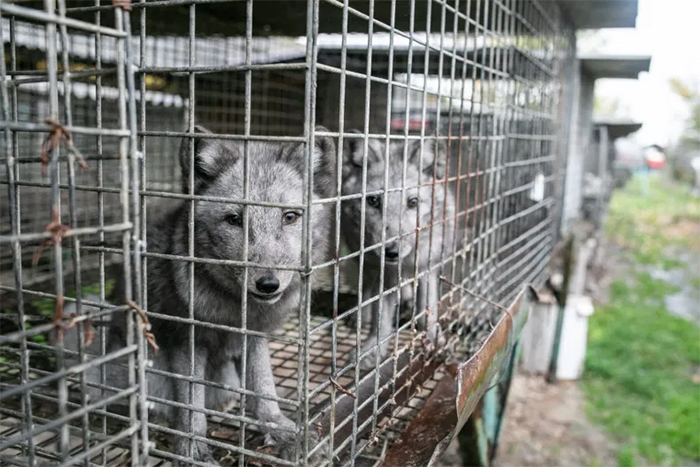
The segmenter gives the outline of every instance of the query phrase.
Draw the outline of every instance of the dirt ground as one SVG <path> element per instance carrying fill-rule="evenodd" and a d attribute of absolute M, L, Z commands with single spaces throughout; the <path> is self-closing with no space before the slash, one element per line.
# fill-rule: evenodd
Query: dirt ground
<path fill-rule="evenodd" d="M 505 467 L 528 466 L 567 466 L 616 465 L 616 458 L 608 437 L 599 427 L 593 425 L 586 417 L 582 390 L 573 382 L 560 382 L 554 385 L 547 384 L 543 377 L 520 375 L 515 376 L 512 385 L 500 445 L 495 465 Z"/>
<path fill-rule="evenodd" d="M 497 456 L 493 466 L 502 467 L 554 466 L 558 467 L 599 466 L 609 466 L 618 464 L 611 444 L 605 433 L 588 420 L 585 413 L 583 392 L 572 382 L 560 382 L 554 385 L 547 384 L 543 377 L 519 374 L 514 377 L 510 392 L 506 415 Z M 455 442 L 442 457 L 441 467 L 462 467 Z"/>

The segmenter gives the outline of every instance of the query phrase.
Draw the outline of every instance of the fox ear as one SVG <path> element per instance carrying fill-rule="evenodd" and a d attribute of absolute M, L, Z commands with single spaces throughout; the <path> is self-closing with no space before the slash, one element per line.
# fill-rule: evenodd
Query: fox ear
<path fill-rule="evenodd" d="M 226 165 L 239 158 L 239 154 L 234 145 L 220 139 L 195 137 L 183 137 L 180 148 L 179 154 L 182 176 L 183 193 L 188 193 L 190 184 L 190 162 L 191 148 L 190 144 L 194 144 L 194 191 L 198 192 L 201 188 L 214 179 L 223 169 Z M 207 135 L 214 134 L 202 126 L 198 125 L 194 129 L 194 134 Z"/>
<path fill-rule="evenodd" d="M 336 192 L 336 180 L 337 154 L 335 142 L 332 137 L 323 135 L 316 134 L 314 140 L 315 141 L 312 155 L 312 159 L 314 178 L 314 190 L 319 196 L 326 197 L 334 196 Z M 306 167 L 306 152 L 304 143 L 299 143 L 287 151 L 281 151 L 280 160 L 291 165 L 302 174 Z M 315 126 L 315 133 L 326 133 L 330 131 L 327 128 L 320 126 Z"/>
<path fill-rule="evenodd" d="M 357 168 L 362 168 L 363 164 L 364 150 L 364 138 L 357 137 L 365 134 L 358 130 L 352 130 L 346 133 L 349 137 L 344 138 L 343 151 L 344 167 L 353 166 Z M 381 162 L 381 149 L 377 147 L 377 141 L 370 138 L 368 140 L 367 163 L 368 167 L 377 162 Z"/>
<path fill-rule="evenodd" d="M 425 174 L 432 178 L 434 173 L 437 179 L 443 179 L 446 174 L 447 152 L 446 147 L 443 141 L 437 139 L 437 135 L 429 136 L 421 143 L 421 141 L 412 142 L 412 146 L 409 150 L 409 160 L 418 163 L 421 159 L 421 151 L 422 153 L 422 169 Z"/>

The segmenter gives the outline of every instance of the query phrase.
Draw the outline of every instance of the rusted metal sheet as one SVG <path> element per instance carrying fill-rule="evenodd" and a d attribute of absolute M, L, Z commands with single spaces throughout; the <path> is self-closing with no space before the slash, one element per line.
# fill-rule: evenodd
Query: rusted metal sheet
<path fill-rule="evenodd" d="M 435 464 L 454 437 L 465 424 L 483 396 L 494 383 L 514 347 L 527 319 L 530 305 L 538 294 L 528 286 L 518 296 L 508 310 L 508 314 L 503 315 L 481 347 L 468 361 L 447 367 L 448 373 L 440 382 L 424 406 L 404 432 L 399 440 L 390 447 L 381 465 L 388 467 L 421 467 Z"/>
<path fill-rule="evenodd" d="M 454 404 L 457 391 L 457 384 L 458 364 L 447 365 L 447 372 L 435 388 L 421 410 L 403 433 L 400 439 L 393 444 L 384 460 L 382 465 L 395 466 L 428 465 L 435 451 L 435 447 L 445 440 L 450 431 L 457 424 L 458 419 Z"/>
<path fill-rule="evenodd" d="M 458 431 L 466 421 L 476 405 L 498 374 L 510 352 L 513 348 L 527 320 L 530 305 L 537 295 L 535 291 L 527 286 L 518 296 L 509 309 L 509 314 L 502 316 L 495 328 L 482 347 L 472 358 L 460 365 L 457 379 L 458 383 L 458 390 L 457 409 L 459 417 Z"/>

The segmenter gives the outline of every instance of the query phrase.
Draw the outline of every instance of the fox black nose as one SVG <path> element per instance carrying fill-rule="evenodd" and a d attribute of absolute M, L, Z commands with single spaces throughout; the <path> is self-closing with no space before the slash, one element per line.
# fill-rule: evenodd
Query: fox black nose
<path fill-rule="evenodd" d="M 278 290 L 280 284 L 278 279 L 274 276 L 263 276 L 256 281 L 256 288 L 261 292 L 267 294 L 271 294 Z"/>
<path fill-rule="evenodd" d="M 385 248 L 385 257 L 388 259 L 393 260 L 398 258 L 399 257 L 399 253 L 398 246 L 394 245 L 392 245 Z"/>

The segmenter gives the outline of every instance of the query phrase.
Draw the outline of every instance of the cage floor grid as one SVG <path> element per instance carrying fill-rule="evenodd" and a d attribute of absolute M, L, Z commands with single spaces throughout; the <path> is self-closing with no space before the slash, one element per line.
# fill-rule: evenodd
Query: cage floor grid
<path fill-rule="evenodd" d="M 404 427 L 421 406 L 442 373 L 438 370 L 431 379 L 427 380 L 407 402 L 394 408 L 391 414 L 380 421 L 375 432 L 357 440 L 356 450 L 362 451 L 356 458 L 356 465 L 375 465 L 381 457 L 381 452 L 400 435 Z M 271 361 L 276 382 L 278 396 L 295 402 L 299 400 L 297 389 L 298 367 L 298 352 L 296 344 L 272 340 L 270 344 Z M 332 356 L 332 328 L 329 326 L 311 333 L 309 340 L 309 392 L 313 393 L 321 384 L 329 382 Z M 235 446 L 241 446 L 239 423 L 220 417 L 208 417 L 208 438 Z M 0 405 L 0 440 L 12 437 L 21 432 L 21 405 L 17 397 Z M 59 434 L 57 430 L 48 430 L 34 437 L 35 455 L 39 465 L 59 461 L 58 444 Z M 109 447 L 93 456 L 91 462 L 98 465 L 117 466 L 128 465 L 130 461 L 126 443 L 128 439 Z M 355 330 L 339 321 L 336 331 L 337 367 L 342 368 L 349 353 L 355 346 Z M 48 422 L 56 411 L 55 399 L 39 397 L 43 390 L 34 390 L 32 400 L 32 407 L 36 425 Z M 103 417 L 96 415 L 97 422 L 90 422 L 91 447 L 108 439 L 110 435 L 118 432 L 120 423 L 108 416 L 108 422 L 104 424 Z M 169 452 L 170 437 L 153 426 L 148 437 L 155 442 L 155 453 L 150 459 L 153 466 L 170 466 L 170 461 L 156 454 L 159 451 Z M 330 406 L 331 387 L 328 383 L 325 388 L 314 395 L 308 402 L 311 408 L 310 419 Z M 71 456 L 80 454 L 83 450 L 83 428 L 79 421 L 71 424 L 69 448 Z M 0 451 L 0 463 L 10 465 L 29 465 L 17 445 Z M 248 449 L 261 449 L 261 436 L 255 426 L 246 425 L 244 446 Z M 215 447 L 212 452 L 222 465 L 238 465 L 239 455 L 233 451 Z M 355 372 L 350 370 L 334 379 L 340 386 L 350 391 L 355 389 Z M 285 337 L 299 338 L 299 323 L 296 318 L 286 324 L 282 332 Z M 411 330 L 399 333 L 399 348 L 411 345 Z M 326 322 L 327 318 L 313 316 L 310 325 L 312 330 Z M 281 405 L 281 410 L 294 419 L 293 407 Z M 236 403 L 227 409 L 227 413 L 240 414 L 240 408 Z M 246 465 L 267 465 L 253 458 L 247 459 Z M 368 329 L 364 328 L 363 339 L 367 337 Z M 393 338 L 389 344 L 392 349 L 395 342 Z"/>

